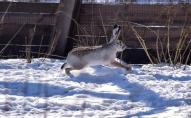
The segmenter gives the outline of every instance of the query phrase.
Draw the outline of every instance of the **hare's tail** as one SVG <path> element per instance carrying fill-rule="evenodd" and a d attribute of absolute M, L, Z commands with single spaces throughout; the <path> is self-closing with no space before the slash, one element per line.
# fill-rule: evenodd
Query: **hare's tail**
<path fill-rule="evenodd" d="M 64 69 L 67 64 L 67 60 L 61 67 L 61 69 Z"/>

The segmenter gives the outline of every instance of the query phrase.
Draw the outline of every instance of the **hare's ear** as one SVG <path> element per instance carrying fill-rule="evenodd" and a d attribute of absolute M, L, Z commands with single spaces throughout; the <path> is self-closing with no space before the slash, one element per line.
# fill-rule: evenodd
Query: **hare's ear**
<path fill-rule="evenodd" d="M 113 31 L 113 37 L 116 37 L 114 36 L 118 35 L 119 32 L 121 28 L 119 25 L 115 25 Z"/>
<path fill-rule="evenodd" d="M 109 43 L 114 42 L 112 41 L 117 40 L 120 33 L 121 27 L 119 25 L 115 25 L 113 31 L 113 35 Z"/>
<path fill-rule="evenodd" d="M 117 28 L 118 25 L 114 25 L 114 29 Z"/>
<path fill-rule="evenodd" d="M 118 24 L 118 27 L 116 33 L 116 41 L 118 38 L 120 34 L 121 28 Z"/>
<path fill-rule="evenodd" d="M 120 33 L 121 27 L 119 25 L 115 25 L 113 31 L 113 37 L 118 37 L 118 36 Z"/>

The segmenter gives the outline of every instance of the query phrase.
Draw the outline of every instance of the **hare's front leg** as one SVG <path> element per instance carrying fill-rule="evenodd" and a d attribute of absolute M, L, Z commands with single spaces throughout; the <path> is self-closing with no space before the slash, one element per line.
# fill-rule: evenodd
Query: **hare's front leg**
<path fill-rule="evenodd" d="M 112 62 L 111 61 L 111 65 L 122 68 L 128 71 L 131 71 L 131 66 L 125 66 L 120 63 L 116 61 Z"/>

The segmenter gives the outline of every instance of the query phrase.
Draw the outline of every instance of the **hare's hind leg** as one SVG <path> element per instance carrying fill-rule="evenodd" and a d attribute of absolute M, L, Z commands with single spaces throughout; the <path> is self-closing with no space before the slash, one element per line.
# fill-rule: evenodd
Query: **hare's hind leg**
<path fill-rule="evenodd" d="M 68 75 L 72 74 L 69 72 L 73 69 L 69 68 L 65 68 L 65 73 Z"/>
<path fill-rule="evenodd" d="M 75 70 L 79 70 L 83 69 L 86 65 L 87 64 L 78 63 L 80 64 L 71 65 L 71 68 L 65 68 L 65 73 L 68 75 L 72 74 L 70 72 L 70 71 Z"/>
<path fill-rule="evenodd" d="M 116 61 L 112 62 L 111 65 L 118 67 L 120 67 L 128 71 L 131 71 L 131 66 L 125 66 L 120 63 Z"/>
<path fill-rule="evenodd" d="M 61 69 L 65 69 L 63 68 L 65 67 L 67 63 L 65 62 L 61 67 Z"/>
<path fill-rule="evenodd" d="M 70 66 L 70 65 L 66 60 L 62 66 L 61 65 L 61 70 L 66 69 L 64 68 L 69 68 Z"/>
<path fill-rule="evenodd" d="M 71 70 L 73 70 L 69 67 L 71 66 L 66 62 L 68 61 L 64 62 L 65 63 L 61 66 L 61 70 L 63 70 L 64 69 L 66 74 L 69 75 Z"/>

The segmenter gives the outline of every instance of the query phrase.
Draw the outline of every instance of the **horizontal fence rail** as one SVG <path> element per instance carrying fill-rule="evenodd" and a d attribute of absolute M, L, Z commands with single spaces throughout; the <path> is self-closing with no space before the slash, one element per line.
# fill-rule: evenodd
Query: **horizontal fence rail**
<path fill-rule="evenodd" d="M 138 4 L 126 5 L 114 5 L 94 4 L 83 4 L 81 8 L 80 17 L 79 22 L 86 31 L 80 30 L 76 33 L 76 36 L 83 37 L 93 37 L 97 36 L 101 38 L 99 42 L 103 43 L 105 42 L 104 38 L 106 37 L 110 38 L 112 29 L 115 24 L 120 24 L 123 30 L 121 37 L 125 41 L 127 46 L 134 48 L 142 48 L 139 44 L 134 42 L 138 42 L 138 41 L 132 30 L 129 26 L 127 22 L 131 22 L 132 25 L 143 39 L 144 39 L 147 45 L 147 48 L 156 49 L 156 41 L 157 37 L 156 32 L 162 41 L 167 35 L 168 31 L 168 27 L 169 25 L 170 31 L 170 38 L 171 44 L 170 48 L 172 49 L 176 47 L 176 43 L 180 36 L 183 28 L 183 24 L 188 22 L 191 17 L 191 5 L 173 5 L 175 6 L 167 5 L 142 5 Z M 187 37 L 188 39 L 191 38 L 190 32 Z M 168 26 L 169 17 L 172 19 Z M 104 31 L 104 27 L 105 28 L 107 32 Z M 185 19 L 189 19 L 186 22 Z"/>
<path fill-rule="evenodd" d="M 123 42 L 127 45 L 128 49 L 131 49 L 132 53 L 137 53 L 136 57 L 141 58 L 137 55 L 142 55 L 140 49 L 144 49 L 143 48 L 136 36 L 130 25 L 134 28 L 144 41 L 148 50 L 152 50 L 151 51 L 156 58 L 156 50 L 158 49 L 159 51 L 167 49 L 168 41 L 167 39 L 169 38 L 169 44 L 170 42 L 169 48 L 171 52 L 176 48 L 179 41 L 183 33 L 182 31 L 188 30 L 190 26 L 191 14 L 191 4 L 93 4 L 85 3 L 81 5 L 79 23 L 81 26 L 76 33 L 76 39 L 80 40 L 81 42 L 85 42 L 86 44 L 78 42 L 76 45 L 99 45 L 108 42 L 111 37 L 113 27 L 116 23 L 122 27 L 122 31 L 119 39 L 124 41 Z M 190 29 L 185 37 L 184 44 L 181 49 L 183 50 L 189 47 L 191 36 Z M 124 55 L 130 55 L 125 53 Z M 155 53 L 152 52 L 153 49 Z M 129 63 L 129 59 L 125 59 L 128 60 Z M 124 51 L 129 52 L 130 51 Z"/>
<path fill-rule="evenodd" d="M 4 48 L 7 43 L 9 43 L 8 47 L 7 47 L 3 53 L 3 55 L 16 55 L 21 56 L 26 55 L 21 51 L 25 51 L 29 44 L 30 40 L 32 40 L 31 45 L 31 52 L 37 52 L 42 51 L 40 52 L 46 53 L 47 52 L 50 41 L 52 34 L 56 21 L 56 12 L 59 4 L 57 3 L 37 3 L 17 2 L 0 2 L 0 20 L 2 21 L 0 25 L 0 50 Z M 17 31 L 21 28 L 19 32 Z M 9 41 L 12 39 L 11 43 Z"/>

